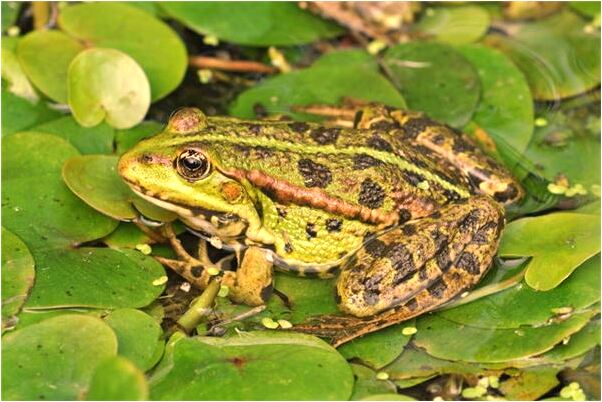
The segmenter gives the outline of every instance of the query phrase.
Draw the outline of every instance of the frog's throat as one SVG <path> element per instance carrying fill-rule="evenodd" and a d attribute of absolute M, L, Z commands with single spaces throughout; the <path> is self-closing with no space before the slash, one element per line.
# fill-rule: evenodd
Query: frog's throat
<path fill-rule="evenodd" d="M 389 212 L 378 209 L 372 209 L 359 205 L 350 203 L 336 197 L 331 196 L 317 188 L 307 188 L 298 186 L 283 180 L 278 180 L 271 176 L 259 170 L 229 169 L 224 171 L 225 174 L 242 182 L 245 180 L 249 181 L 252 185 L 268 194 L 280 203 L 300 205 L 308 206 L 351 219 L 357 219 L 365 223 L 380 224 L 384 226 L 389 226 L 399 221 L 400 217 L 396 211 Z"/>

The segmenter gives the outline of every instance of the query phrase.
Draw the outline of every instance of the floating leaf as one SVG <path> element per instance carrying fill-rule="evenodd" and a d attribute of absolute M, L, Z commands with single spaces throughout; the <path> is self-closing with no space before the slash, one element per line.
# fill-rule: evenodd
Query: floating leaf
<path fill-rule="evenodd" d="M 125 222 L 121 222 L 117 228 L 113 232 L 103 239 L 103 242 L 112 248 L 134 248 L 140 244 L 148 244 L 151 240 L 145 233 L 134 224 Z"/>
<path fill-rule="evenodd" d="M 1 134 L 3 137 L 32 127 L 38 124 L 58 118 L 61 114 L 51 109 L 42 100 L 34 104 L 27 100 L 7 91 L 2 89 L 1 94 L 2 98 L 1 119 Z"/>
<path fill-rule="evenodd" d="M 404 97 L 410 109 L 424 112 L 434 119 L 455 127 L 462 127 L 469 121 L 474 112 L 478 102 L 481 88 L 477 71 L 462 55 L 453 48 L 445 44 L 422 42 L 411 42 L 390 47 L 382 59 L 390 70 L 394 81 Z"/>
<path fill-rule="evenodd" d="M 537 290 L 550 290 L 557 286 L 564 280 L 580 265 L 586 260 L 600 252 L 600 221 L 586 214 L 568 213 L 555 213 L 537 217 L 525 218 L 511 222 L 506 228 L 500 244 L 499 254 L 508 257 L 529 256 L 533 258 L 527 267 L 525 278 L 527 284 Z"/>
<path fill-rule="evenodd" d="M 2 62 L 1 71 L 2 79 L 6 80 L 8 84 L 8 91 L 31 102 L 36 102 L 40 99 L 29 81 L 18 60 L 16 54 L 16 46 L 19 39 L 15 37 L 4 37 L 1 44 L 1 52 Z"/>
<path fill-rule="evenodd" d="M 63 8 L 59 15 L 59 25 L 65 32 L 90 46 L 116 49 L 132 57 L 142 68 L 146 74 L 151 88 L 153 101 L 161 99 L 177 87 L 183 79 L 187 64 L 187 54 L 183 42 L 173 30 L 163 22 L 146 12 L 127 4 L 114 2 L 78 4 Z M 121 75 L 125 80 L 123 84 L 128 84 L 133 77 Z"/>
<path fill-rule="evenodd" d="M 414 27 L 419 33 L 431 36 L 436 40 L 453 44 L 461 44 L 474 42 L 483 36 L 489 27 L 490 19 L 489 13 L 481 7 L 477 6 L 467 5 L 468 6 L 436 7 L 427 8 L 424 15 Z"/>
<path fill-rule="evenodd" d="M 115 134 L 116 152 L 119 155 L 123 154 L 141 140 L 162 131 L 163 125 L 157 122 L 151 121 L 146 121 L 132 128 L 124 130 L 117 130 Z"/>
<path fill-rule="evenodd" d="M 189 28 L 203 35 L 211 35 L 228 42 L 244 45 L 260 46 L 293 45 L 308 43 L 320 38 L 329 38 L 342 34 L 343 30 L 335 24 L 319 18 L 299 8 L 295 3 L 279 2 L 257 2 L 253 3 L 241 2 L 170 2 L 161 2 L 161 7 L 168 15 L 177 20 Z"/>
<path fill-rule="evenodd" d="M 533 103 L 528 85 L 522 73 L 503 53 L 479 44 L 459 46 L 460 53 L 477 69 L 482 89 L 481 99 L 472 120 L 496 140 L 504 141 L 513 147 L 518 153 L 522 153 L 529 144 L 533 131 Z"/>
<path fill-rule="evenodd" d="M 6 30 L 14 24 L 18 16 L 20 8 L 22 4 L 16 1 L 3 1 L 1 4 L 1 29 L 3 34 Z M 7 38 L 3 38 L 4 41 Z"/>
<path fill-rule="evenodd" d="M 582 355 L 597 345 L 600 345 L 600 320 L 592 320 L 582 329 L 578 332 L 572 335 L 566 344 L 564 342 L 550 351 L 534 358 L 542 359 L 547 362 L 562 362 L 575 357 Z"/>
<path fill-rule="evenodd" d="M 35 30 L 22 37 L 17 47 L 17 54 L 22 67 L 30 80 L 40 91 L 53 100 L 60 103 L 66 104 L 68 99 L 67 74 L 70 63 L 85 48 L 82 44 L 62 32 L 53 30 Z"/>
<path fill-rule="evenodd" d="M 559 383 L 557 376 L 560 369 L 552 367 L 537 367 L 523 370 L 517 374 L 500 383 L 499 390 L 505 397 L 505 399 L 521 401 L 530 400 L 537 400 L 549 391 L 556 387 Z"/>
<path fill-rule="evenodd" d="M 579 12 L 592 18 L 600 15 L 601 6 L 599 1 L 570 1 L 570 7 Z"/>
<path fill-rule="evenodd" d="M 115 134 L 115 130 L 106 124 L 102 123 L 92 128 L 81 127 L 72 116 L 67 116 L 59 119 L 53 120 L 31 128 L 32 131 L 41 132 L 55 135 L 63 138 L 67 140 L 83 154 L 96 154 L 111 153 L 113 149 L 113 142 Z"/>
<path fill-rule="evenodd" d="M 523 327 L 519 329 L 484 329 L 455 323 L 436 315 L 422 316 L 417 322 L 418 330 L 413 342 L 419 347 L 423 348 L 431 355 L 441 359 L 488 363 L 503 362 L 508 360 L 525 358 L 545 352 L 568 336 L 578 331 L 585 326 L 596 311 L 587 311 L 575 314 L 563 321 L 545 326 L 539 327 Z"/>
<path fill-rule="evenodd" d="M 555 100 L 572 96 L 585 92 L 600 84 L 600 30 L 586 30 L 584 21 L 573 13 L 565 11 L 542 20 L 524 24 L 510 31 L 510 36 L 504 36 L 496 34 L 488 36 L 485 42 L 490 46 L 497 47 L 509 56 L 513 61 L 524 73 L 530 85 L 533 96 L 537 101 Z"/>
<path fill-rule="evenodd" d="M 74 193 L 92 207 L 105 214 L 119 220 L 132 220 L 138 217 L 141 212 L 146 216 L 154 220 L 162 222 L 174 221 L 176 215 L 153 205 L 134 194 L 118 175 L 116 169 L 118 157 L 113 155 L 88 155 L 74 157 L 67 160 L 63 167 L 62 173 L 64 181 Z"/>
<path fill-rule="evenodd" d="M 340 63 L 337 68 L 333 68 L 328 60 L 323 63 L 317 62 L 315 66 L 307 69 L 292 72 L 267 79 L 260 84 L 242 93 L 235 101 L 229 110 L 231 114 L 238 117 L 249 118 L 255 117 L 254 112 L 254 106 L 261 105 L 271 114 L 288 114 L 297 119 L 307 120 L 309 116 L 299 113 L 290 113 L 291 106 L 313 104 L 338 104 L 343 96 L 366 101 L 374 101 L 402 108 L 406 107 L 404 100 L 396 90 L 377 70 L 374 65 L 367 64 L 364 57 L 358 57 L 356 52 L 341 52 L 337 57 Z M 357 85 L 357 82 L 369 82 L 371 85 Z"/>
<path fill-rule="evenodd" d="M 5 328 L 5 320 L 17 314 L 27 299 L 29 291 L 33 285 L 35 275 L 34 264 L 34 260 L 27 247 L 16 235 L 2 227 L 2 239 L 3 245 L 1 250 L 2 254 L 1 258 L 2 262 L 1 267 L 2 273 L 1 277 L 2 281 L 2 327 Z"/>
<path fill-rule="evenodd" d="M 317 338 L 301 334 L 289 333 L 285 334 L 262 331 L 248 333 L 226 339 L 205 337 L 182 338 L 169 348 L 174 350 L 169 353 L 150 381 L 151 385 L 151 399 L 167 400 L 254 400 L 258 399 L 271 400 L 347 400 L 351 394 L 353 385 L 353 375 L 347 362 L 330 346 Z"/>
<path fill-rule="evenodd" d="M 406 395 L 394 393 L 391 393 L 387 394 L 377 394 L 371 395 L 361 399 L 363 401 L 412 401 L 416 400 L 416 399 Z"/>
<path fill-rule="evenodd" d="M 104 360 L 117 354 L 117 340 L 112 330 L 100 319 L 84 315 L 70 314 L 48 319 L 3 336 L 2 341 L 2 380 L 2 396 L 9 400 L 76 400 L 81 398 L 82 392 L 86 389 L 97 366 Z"/>
<path fill-rule="evenodd" d="M 105 120 L 112 126 L 118 128 L 129 128 L 142 121 L 147 112 L 150 105 L 150 87 L 145 73 L 132 57 L 117 50 L 104 48 L 87 49 L 78 54 L 70 65 L 68 75 L 68 100 L 74 117 L 82 126 L 89 127 L 94 126 Z"/>
<path fill-rule="evenodd" d="M 164 341 L 160 340 L 162 333 L 161 327 L 152 317 L 139 310 L 133 309 L 119 309 L 112 312 L 105 318 L 105 322 L 112 328 L 116 335 L 118 340 L 118 354 L 127 358 L 140 370 L 146 371 L 153 367 L 160 359 L 163 351 Z"/>
<path fill-rule="evenodd" d="M 380 380 L 376 378 L 376 372 L 369 368 L 358 364 L 350 364 L 355 378 L 355 382 L 352 395 L 350 400 L 360 400 L 363 398 L 369 397 L 376 394 L 388 394 L 395 393 L 396 387 L 391 381 L 385 380 Z"/>
<path fill-rule="evenodd" d="M 120 356 L 117 356 L 105 361 L 97 367 L 91 380 L 89 389 L 86 396 L 87 400 L 97 401 L 138 400 L 148 400 L 148 385 L 143 373 L 130 361 Z"/>
<path fill-rule="evenodd" d="M 458 323 L 484 328 L 517 328 L 523 325 L 542 326 L 550 319 L 559 314 L 560 309 L 568 309 L 568 312 L 577 311 L 589 306 L 600 300 L 600 260 L 599 256 L 590 259 L 584 263 L 566 280 L 555 288 L 545 292 L 537 291 L 522 283 L 508 289 L 455 308 L 439 312 L 440 316 Z"/>

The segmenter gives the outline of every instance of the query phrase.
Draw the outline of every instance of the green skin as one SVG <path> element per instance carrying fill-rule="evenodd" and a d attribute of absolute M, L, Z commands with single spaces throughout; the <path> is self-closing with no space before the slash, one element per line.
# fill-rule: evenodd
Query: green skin
<path fill-rule="evenodd" d="M 354 129 L 328 128 L 315 124 L 284 121 L 246 121 L 230 118 L 208 118 L 196 109 L 181 109 L 173 115 L 165 131 L 138 144 L 121 158 L 118 172 L 136 192 L 153 203 L 177 213 L 188 226 L 234 250 L 259 249 L 266 260 L 278 268 L 309 276 L 329 276 L 340 270 L 336 296 L 342 311 L 358 317 L 369 317 L 381 327 L 410 318 L 441 305 L 473 285 L 483 276 L 495 254 L 504 222 L 502 206 L 519 200 L 523 191 L 506 170 L 481 152 L 464 136 L 417 113 L 374 107 L 365 110 L 359 115 Z M 264 264 L 270 272 L 255 273 L 242 260 L 237 279 L 233 283 L 235 300 L 251 304 L 262 303 L 271 280 L 271 264 Z M 256 275 L 262 279 L 257 281 L 242 279 L 242 275 Z"/>

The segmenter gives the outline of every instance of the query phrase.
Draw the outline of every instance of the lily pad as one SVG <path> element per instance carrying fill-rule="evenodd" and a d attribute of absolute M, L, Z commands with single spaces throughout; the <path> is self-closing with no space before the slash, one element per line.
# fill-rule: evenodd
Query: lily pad
<path fill-rule="evenodd" d="M 1 119 L 1 133 L 2 137 L 24 130 L 28 129 L 36 125 L 61 117 L 60 113 L 49 108 L 45 102 L 41 101 L 33 103 L 2 88 L 1 94 L 2 98 Z"/>
<path fill-rule="evenodd" d="M 118 340 L 118 354 L 128 359 L 140 370 L 146 371 L 153 367 L 160 359 L 164 348 L 164 341 L 160 340 L 162 333 L 161 327 L 152 317 L 139 310 L 133 309 L 119 309 L 112 312 L 105 318 L 105 322 L 112 328 L 116 335 Z"/>
<path fill-rule="evenodd" d="M 481 100 L 472 119 L 481 128 L 491 135 L 493 140 L 503 141 L 511 146 L 519 153 L 523 153 L 530 141 L 533 131 L 533 104 L 529 87 L 523 74 L 504 54 L 494 49 L 478 44 L 460 46 L 458 49 L 462 54 L 477 70 L 482 88 Z"/>
<path fill-rule="evenodd" d="M 391 71 L 392 78 L 404 97 L 410 109 L 424 112 L 434 119 L 458 128 L 464 126 L 471 118 L 477 106 L 480 94 L 481 87 L 477 71 L 460 53 L 450 46 L 441 43 L 423 42 L 411 42 L 390 47 L 384 55 L 383 61 Z"/>
<path fill-rule="evenodd" d="M 91 46 L 116 49 L 132 57 L 144 70 L 150 84 L 153 101 L 161 99 L 177 87 L 183 79 L 187 64 L 187 54 L 183 42 L 173 30 L 166 24 L 148 13 L 137 8 L 123 3 L 111 2 L 103 3 L 82 3 L 63 8 L 59 15 L 59 26 L 69 35 Z M 122 75 L 125 80 L 123 84 L 128 84 L 133 77 Z"/>
<path fill-rule="evenodd" d="M 156 221 L 165 222 L 173 221 L 177 215 L 155 206 L 135 195 L 119 176 L 116 170 L 118 157 L 113 155 L 89 155 L 87 156 L 78 156 L 68 159 L 63 167 L 62 174 L 66 184 L 73 192 L 88 204 L 100 212 L 119 220 L 132 220 L 138 217 L 141 212 L 146 216 Z"/>
<path fill-rule="evenodd" d="M 419 33 L 431 36 L 436 40 L 456 45 L 475 42 L 485 34 L 489 26 L 490 20 L 489 14 L 486 10 L 478 6 L 468 5 L 466 6 L 447 6 L 430 7 L 425 10 L 424 15 L 414 27 Z"/>
<path fill-rule="evenodd" d="M 351 366 L 355 378 L 355 382 L 352 395 L 350 400 L 362 400 L 362 399 L 373 395 L 388 394 L 395 393 L 396 387 L 390 380 L 380 380 L 376 378 L 376 372 L 370 368 L 357 364 L 352 363 Z"/>
<path fill-rule="evenodd" d="M 567 343 L 563 343 L 560 345 L 540 356 L 540 358 L 548 362 L 562 362 L 575 357 L 585 354 L 587 351 L 600 344 L 600 320 L 591 320 L 585 327 L 575 334 L 571 336 Z"/>
<path fill-rule="evenodd" d="M 123 154 L 141 140 L 145 138 L 149 137 L 162 131 L 163 125 L 154 121 L 145 121 L 132 128 L 124 130 L 117 130 L 115 134 L 116 152 L 119 155 Z"/>
<path fill-rule="evenodd" d="M 601 6 L 599 1 L 570 1 L 570 7 L 584 15 L 591 17 L 595 17 L 600 15 Z"/>
<path fill-rule="evenodd" d="M 7 1 L 1 3 L 1 29 L 3 33 L 10 27 L 14 24 L 18 16 L 20 8 L 22 4 L 16 1 Z"/>
<path fill-rule="evenodd" d="M 35 30 L 22 37 L 17 47 L 17 54 L 22 67 L 30 80 L 40 91 L 53 100 L 60 103 L 66 104 L 68 99 L 67 74 L 70 63 L 85 47 L 81 43 L 62 32 L 54 30 Z"/>
<path fill-rule="evenodd" d="M 586 214 L 568 213 L 555 213 L 542 216 L 522 219 L 511 222 L 506 228 L 500 244 L 499 255 L 508 257 L 529 256 L 533 257 L 527 268 L 525 280 L 528 285 L 537 290 L 543 291 L 552 289 L 560 284 L 564 280 L 580 265 L 586 260 L 600 252 L 600 221 Z"/>
<path fill-rule="evenodd" d="M 497 34 L 488 36 L 485 41 L 489 46 L 497 47 L 509 56 L 512 60 L 524 73 L 531 88 L 533 96 L 536 100 L 547 101 L 555 100 L 572 96 L 585 92 L 600 84 L 600 30 L 585 30 L 586 23 L 579 17 L 570 11 L 564 11 L 543 20 L 524 24 L 510 31 L 510 36 L 504 36 Z"/>
<path fill-rule="evenodd" d="M 105 120 L 112 126 L 118 128 L 129 128 L 142 121 L 147 112 L 150 105 L 150 85 L 143 70 L 134 59 L 121 51 L 105 48 L 96 48 L 83 51 L 77 55 L 69 67 L 68 74 L 68 101 L 75 118 L 80 124 L 86 127 L 92 127 Z"/>
<path fill-rule="evenodd" d="M 2 273 L 1 277 L 2 281 L 2 327 L 5 328 L 5 320 L 17 314 L 27 299 L 29 291 L 33 285 L 35 275 L 34 264 L 34 260 L 27 247 L 16 235 L 2 227 L 2 243 L 3 241 L 1 264 Z"/>
<path fill-rule="evenodd" d="M 148 385 L 143 373 L 131 362 L 123 357 L 117 356 L 105 361 L 98 366 L 91 380 L 89 389 L 86 396 L 87 400 L 97 401 L 138 400 L 148 400 Z"/>
<path fill-rule="evenodd" d="M 358 58 L 354 52 L 346 52 L 338 56 L 340 64 L 337 68 L 333 68 L 328 61 L 322 64 L 318 61 L 315 67 L 292 72 L 267 79 L 260 84 L 242 93 L 235 101 L 230 108 L 230 114 L 238 117 L 247 118 L 255 118 L 254 107 L 261 104 L 269 114 L 287 114 L 297 119 L 304 120 L 312 119 L 308 115 L 300 113 L 291 113 L 291 106 L 313 104 L 338 104 L 343 96 L 366 101 L 374 101 L 405 109 L 405 101 L 397 91 L 378 71 L 374 65 L 366 64 L 363 57 Z M 370 83 L 370 85 L 357 85 L 358 82 Z"/>
<path fill-rule="evenodd" d="M 563 321 L 540 327 L 523 327 L 519 329 L 484 329 L 455 323 L 437 315 L 422 316 L 417 322 L 418 331 L 413 342 L 418 346 L 425 349 L 430 355 L 441 359 L 459 361 L 489 363 L 503 362 L 508 360 L 525 358 L 545 352 L 568 336 L 578 331 L 585 326 L 596 311 L 587 311 L 576 313 Z"/>
<path fill-rule="evenodd" d="M 455 322 L 482 328 L 517 328 L 523 325 L 542 326 L 550 319 L 564 311 L 578 311 L 595 303 L 600 300 L 600 257 L 598 256 L 590 259 L 584 263 L 566 280 L 555 288 L 545 292 L 537 291 L 523 283 L 519 284 L 508 289 L 455 308 L 438 312 L 440 316 Z"/>
<path fill-rule="evenodd" d="M 112 330 L 100 319 L 84 315 L 69 314 L 49 319 L 3 336 L 2 341 L 2 380 L 3 397 L 10 400 L 79 400 L 89 384 L 96 367 L 104 360 L 117 354 L 117 340 Z"/>
<path fill-rule="evenodd" d="M 39 97 L 26 75 L 16 55 L 16 48 L 19 38 L 15 37 L 4 37 L 1 44 L 1 54 L 2 60 L 1 73 L 2 79 L 6 80 L 8 84 L 8 91 L 31 102 L 37 102 Z"/>
<path fill-rule="evenodd" d="M 103 123 L 91 128 L 82 127 L 72 116 L 66 116 L 61 118 L 44 123 L 31 128 L 31 131 L 41 132 L 56 135 L 67 140 L 83 154 L 102 154 L 111 153 L 113 149 L 113 142 L 115 134 L 115 130 L 107 124 Z"/>
<path fill-rule="evenodd" d="M 147 244 L 152 241 L 145 233 L 134 224 L 125 222 L 121 222 L 117 228 L 113 232 L 103 239 L 103 242 L 112 248 L 134 248 L 140 244 Z"/>
<path fill-rule="evenodd" d="M 347 362 L 330 346 L 317 338 L 306 335 L 291 333 L 285 334 L 262 331 L 245 333 L 228 339 L 203 337 L 191 338 L 181 338 L 171 347 L 172 351 L 164 357 L 165 361 L 151 378 L 151 399 L 166 400 L 284 400 L 347 400 L 352 393 L 353 375 Z"/>
<path fill-rule="evenodd" d="M 230 2 L 226 3 L 216 2 L 170 2 L 161 2 L 161 8 L 170 16 L 196 32 L 205 35 L 211 35 L 225 41 L 243 45 L 260 46 L 295 45 L 308 43 L 318 39 L 336 37 L 344 32 L 340 27 L 333 23 L 319 18 L 299 8 L 297 4 L 284 2 Z"/>
<path fill-rule="evenodd" d="M 559 369 L 552 367 L 538 367 L 534 368 L 528 368 L 500 383 L 499 390 L 507 400 L 537 400 L 549 391 L 556 387 L 559 383 L 557 376 Z"/>

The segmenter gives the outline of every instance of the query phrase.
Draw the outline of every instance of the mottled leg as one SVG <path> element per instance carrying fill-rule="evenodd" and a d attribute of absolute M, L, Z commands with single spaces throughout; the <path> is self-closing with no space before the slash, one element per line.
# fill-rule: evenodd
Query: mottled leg
<path fill-rule="evenodd" d="M 445 206 L 437 213 L 428 217 L 408 222 L 369 241 L 357 255 L 357 260 L 343 269 L 337 284 L 338 305 L 342 311 L 359 318 L 347 317 L 323 317 L 317 324 L 297 326 L 297 330 L 331 338 L 338 345 L 357 337 L 414 317 L 441 306 L 478 282 L 490 265 L 495 254 L 504 220 L 502 211 L 498 204 L 489 197 L 479 196 Z"/>
<path fill-rule="evenodd" d="M 250 247 L 243 251 L 236 272 L 236 276 L 234 281 L 228 284 L 230 289 L 229 294 L 231 299 L 235 302 L 253 306 L 264 304 L 269 298 L 273 290 L 273 266 L 272 262 L 267 256 L 267 251 L 257 247 Z"/>

